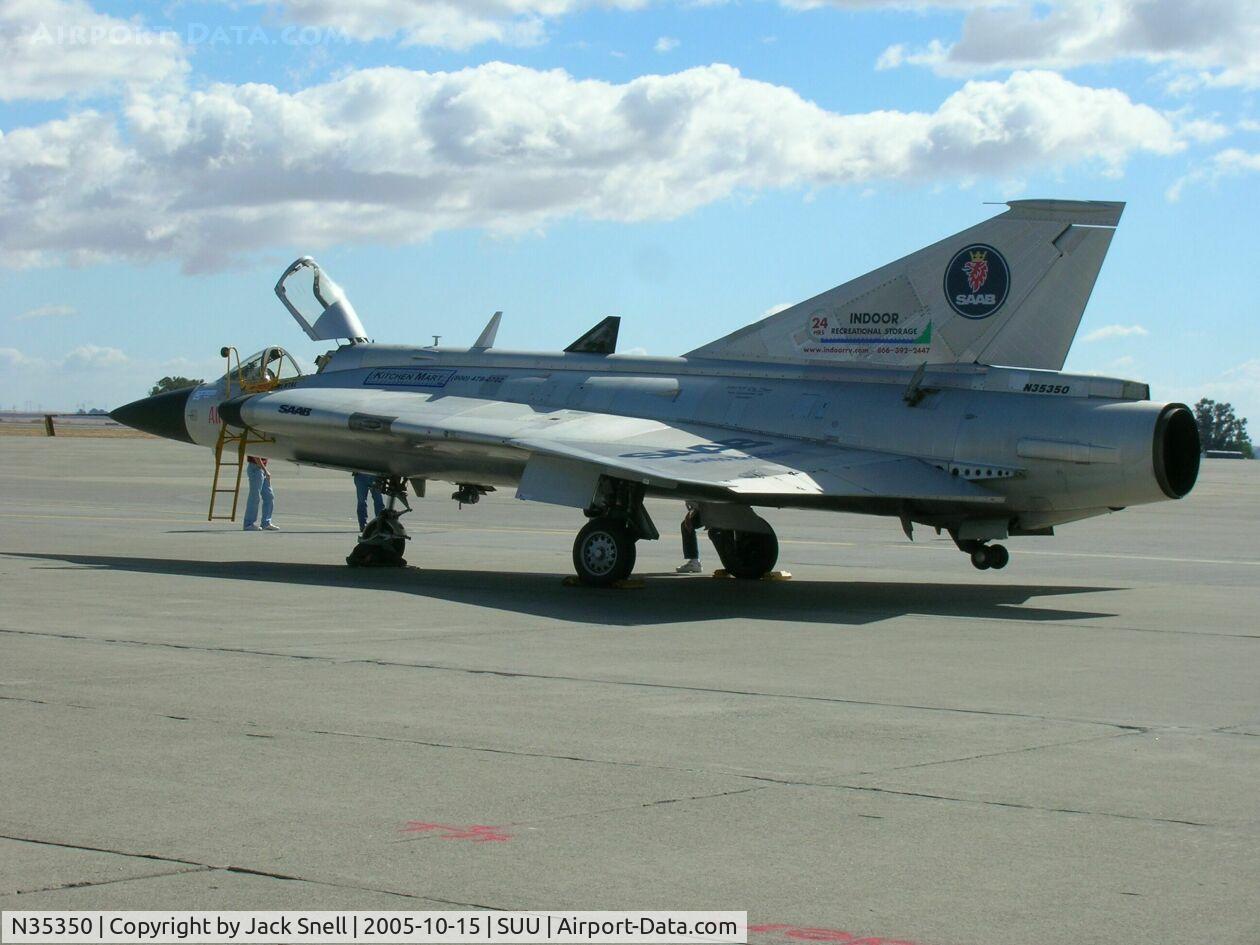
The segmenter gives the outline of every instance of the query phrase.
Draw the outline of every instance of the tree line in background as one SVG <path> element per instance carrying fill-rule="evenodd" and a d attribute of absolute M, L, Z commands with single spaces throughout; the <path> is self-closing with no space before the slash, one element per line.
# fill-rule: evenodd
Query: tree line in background
<path fill-rule="evenodd" d="M 1204 397 L 1195 404 L 1194 412 L 1200 435 L 1201 449 L 1240 452 L 1248 458 L 1254 458 L 1254 451 L 1247 429 L 1247 419 L 1237 417 L 1233 406 L 1227 402 L 1218 402 Z"/>
<path fill-rule="evenodd" d="M 194 379 L 181 376 L 164 376 L 150 388 L 149 396 L 155 396 L 162 393 L 194 387 L 204 383 L 204 379 Z"/>

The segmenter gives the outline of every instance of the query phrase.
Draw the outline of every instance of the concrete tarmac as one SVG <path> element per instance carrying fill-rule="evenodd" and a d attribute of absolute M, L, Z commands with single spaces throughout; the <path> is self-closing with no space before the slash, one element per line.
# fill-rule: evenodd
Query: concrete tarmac
<path fill-rule="evenodd" d="M 799 940 L 965 945 L 1191 942 L 1257 945 L 1260 931 L 1260 463 L 1209 460 L 1191 497 L 1064 527 L 1057 538 L 1012 539 L 1008 569 L 978 573 L 949 541 L 922 529 L 912 545 L 894 520 L 770 511 L 791 582 L 756 584 L 677 574 L 679 504 L 651 505 L 665 540 L 639 545 L 640 589 L 601 591 L 564 586 L 580 513 L 495 495 L 460 512 L 439 483 L 405 520 L 412 534 L 407 571 L 352 571 L 342 564 L 355 539 L 350 477 L 277 463 L 276 534 L 205 522 L 210 453 L 160 440 L 9 439 L 0 451 L 0 909 L 747 909 L 758 945 Z"/>

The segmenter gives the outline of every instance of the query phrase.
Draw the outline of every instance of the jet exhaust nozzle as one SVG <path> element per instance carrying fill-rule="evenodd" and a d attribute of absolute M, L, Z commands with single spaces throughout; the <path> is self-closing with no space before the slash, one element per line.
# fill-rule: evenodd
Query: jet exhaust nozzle
<path fill-rule="evenodd" d="M 185 422 L 185 411 L 188 400 L 194 388 L 190 387 L 166 392 L 131 402 L 110 412 L 109 416 L 116 422 L 140 431 L 161 437 L 194 444 Z"/>
<path fill-rule="evenodd" d="M 1153 442 L 1153 460 L 1156 479 L 1163 493 L 1170 499 L 1180 499 L 1189 493 L 1195 485 L 1200 467 L 1201 448 L 1198 430 L 1193 414 L 1188 407 L 1182 404 L 1168 404 L 1160 413 L 1156 421 Z"/>

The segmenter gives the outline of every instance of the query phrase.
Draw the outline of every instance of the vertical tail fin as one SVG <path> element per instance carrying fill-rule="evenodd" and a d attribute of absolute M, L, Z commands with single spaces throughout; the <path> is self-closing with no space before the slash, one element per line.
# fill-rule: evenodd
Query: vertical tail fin
<path fill-rule="evenodd" d="M 1119 202 L 1047 200 L 1010 201 L 1006 212 L 688 353 L 688 357 L 790 362 L 906 364 L 975 362 L 1061 370 L 1125 204 Z"/>

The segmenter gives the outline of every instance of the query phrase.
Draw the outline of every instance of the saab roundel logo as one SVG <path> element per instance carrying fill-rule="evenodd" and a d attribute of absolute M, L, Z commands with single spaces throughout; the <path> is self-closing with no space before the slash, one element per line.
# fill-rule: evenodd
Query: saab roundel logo
<path fill-rule="evenodd" d="M 950 307 L 959 314 L 970 319 L 984 319 L 995 313 L 1003 304 L 1009 291 L 1009 269 L 1003 256 L 994 248 L 985 244 L 971 244 L 954 255 L 946 269 L 944 291 Z"/>

